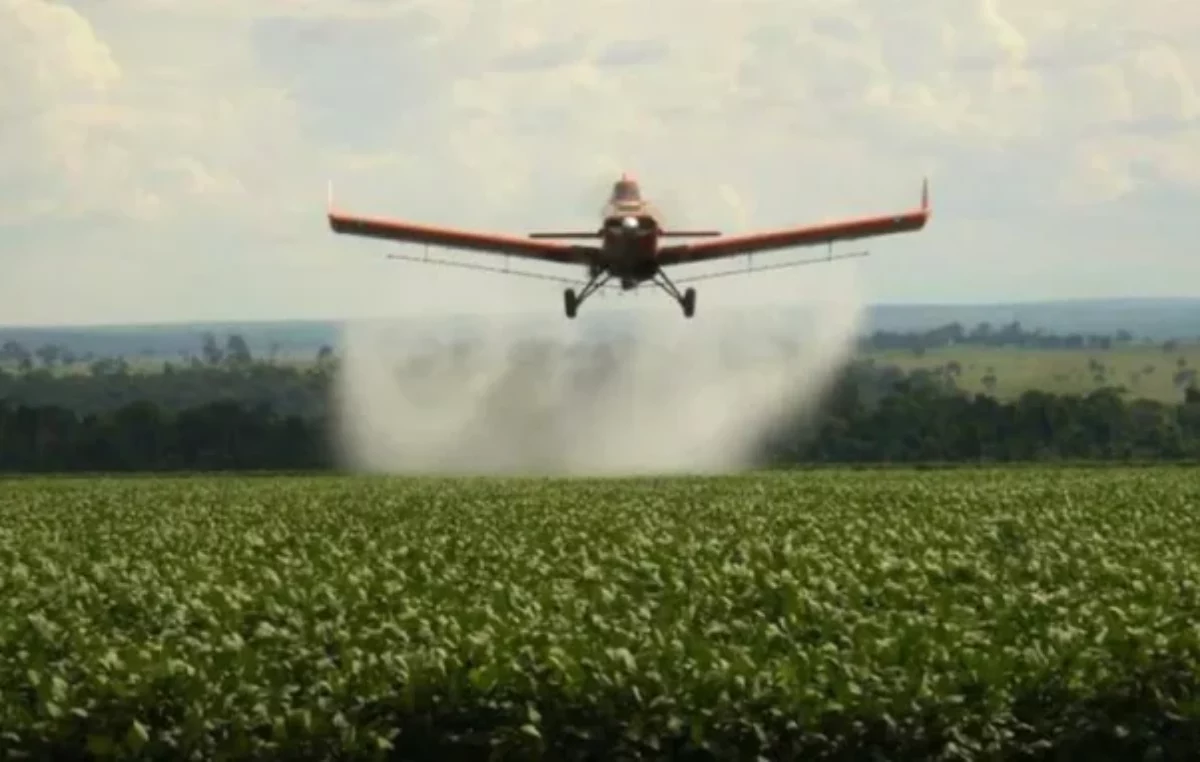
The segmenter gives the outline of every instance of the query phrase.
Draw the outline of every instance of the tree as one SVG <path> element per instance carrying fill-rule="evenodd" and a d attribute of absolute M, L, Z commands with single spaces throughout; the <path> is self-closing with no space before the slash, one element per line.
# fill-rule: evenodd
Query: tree
<path fill-rule="evenodd" d="M 212 333 L 206 332 L 203 337 L 202 350 L 202 355 L 205 362 L 211 366 L 219 366 L 223 360 L 223 353 L 217 342 L 216 338 Z"/>
<path fill-rule="evenodd" d="M 21 343 L 9 340 L 5 342 L 0 348 L 0 362 L 8 362 L 20 364 L 24 360 L 30 357 L 30 352 Z"/>
<path fill-rule="evenodd" d="M 985 374 L 981 379 L 982 384 L 989 394 L 994 394 L 998 383 L 998 379 L 993 370 L 994 369 L 988 368 Z"/>
<path fill-rule="evenodd" d="M 322 345 L 318 351 L 316 357 L 316 362 L 319 370 L 324 371 L 329 370 L 335 363 L 335 357 L 333 348 L 328 345 Z"/>
<path fill-rule="evenodd" d="M 225 352 L 225 362 L 235 367 L 245 367 L 253 363 L 253 357 L 246 341 L 240 334 L 232 334 L 227 337 Z"/>
<path fill-rule="evenodd" d="M 59 348 L 52 344 L 46 344 L 38 347 L 35 351 L 36 355 L 42 363 L 43 367 L 49 368 L 52 367 L 60 355 Z"/>
<path fill-rule="evenodd" d="M 1193 386 L 1196 382 L 1196 372 L 1194 369 L 1184 368 L 1175 373 L 1173 378 L 1173 382 L 1175 386 L 1181 389 L 1185 389 Z"/>

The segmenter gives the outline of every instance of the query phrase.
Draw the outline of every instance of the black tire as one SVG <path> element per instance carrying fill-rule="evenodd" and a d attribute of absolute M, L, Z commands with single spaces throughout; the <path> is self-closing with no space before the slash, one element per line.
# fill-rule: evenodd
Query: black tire
<path fill-rule="evenodd" d="M 569 288 L 564 290 L 564 308 L 567 319 L 575 319 L 578 308 L 578 301 L 575 293 L 573 289 Z"/>
<path fill-rule="evenodd" d="M 696 293 L 694 288 L 687 288 L 683 296 L 682 305 L 685 318 L 692 318 L 695 312 L 696 300 Z"/>

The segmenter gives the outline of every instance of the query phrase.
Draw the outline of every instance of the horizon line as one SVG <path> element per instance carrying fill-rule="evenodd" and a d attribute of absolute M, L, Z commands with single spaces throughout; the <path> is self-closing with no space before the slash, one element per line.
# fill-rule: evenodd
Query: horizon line
<path fill-rule="evenodd" d="M 458 320 L 508 318 L 535 318 L 541 314 L 537 310 L 499 314 L 490 313 L 452 313 L 423 316 L 418 314 L 324 317 L 311 317 L 171 319 L 157 322 L 147 321 L 84 323 L 0 323 L 0 330 L 83 330 L 157 328 L 204 326 L 303 324 L 337 325 L 365 320 Z M 1091 304 L 1132 303 L 1194 303 L 1200 307 L 1200 296 L 1127 296 L 1123 297 L 1095 297 L 1041 298 L 1024 300 L 979 302 L 873 302 L 863 305 L 866 310 L 891 309 L 999 309 L 1056 305 L 1067 306 L 1083 306 Z M 780 305 L 753 305 L 742 308 L 732 308 L 737 311 L 780 310 Z M 621 315 L 621 311 L 600 313 L 597 317 Z M 801 309 L 806 305 L 799 303 L 782 307 Z"/>

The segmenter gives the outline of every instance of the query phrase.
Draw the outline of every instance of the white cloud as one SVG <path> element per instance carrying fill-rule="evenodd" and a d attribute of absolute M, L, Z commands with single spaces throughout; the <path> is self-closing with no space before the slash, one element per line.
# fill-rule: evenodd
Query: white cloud
<path fill-rule="evenodd" d="M 593 225 L 606 184 L 620 169 L 634 170 L 676 223 L 734 230 L 900 208 L 915 202 L 920 175 L 932 176 L 936 212 L 925 233 L 871 244 L 877 255 L 854 270 L 875 300 L 961 300 L 1176 291 L 1200 280 L 1197 258 L 1183 253 L 1187 232 L 1170 203 L 1195 208 L 1200 179 L 1200 6 L 1149 0 L 1134 14 L 1116 0 L 1072 0 L 1053 9 L 1032 0 L 926 0 L 905 4 L 881 0 L 663 2 L 510 0 L 311 0 L 272 4 L 209 0 L 118 0 L 107 4 L 0 0 L 0 250 L 0 323 L 93 321 L 382 312 L 392 309 L 558 309 L 557 288 L 382 262 L 389 245 L 337 238 L 323 225 L 324 180 L 333 176 L 343 205 L 369 212 L 515 231 Z M 705 303 L 787 297 L 796 281 L 771 276 L 705 285 Z M 1078 278 L 1080 263 L 1098 261 L 1108 269 Z M 794 279 L 827 277 L 810 269 Z"/>
<path fill-rule="evenodd" d="M 0 101 L 0 165 L 6 170 L 4 200 L 0 222 L 27 216 L 71 215 L 85 199 L 78 194 L 68 200 L 26 191 L 26 183 L 44 179 L 63 191 L 98 174 L 107 174 L 120 159 L 113 151 L 93 150 L 88 137 L 93 114 L 104 115 L 106 94 L 118 85 L 123 75 L 108 46 L 96 37 L 89 23 L 69 8 L 23 0 L 4 0 L 0 7 Z M 103 123 L 95 123 L 95 129 L 103 129 Z"/>

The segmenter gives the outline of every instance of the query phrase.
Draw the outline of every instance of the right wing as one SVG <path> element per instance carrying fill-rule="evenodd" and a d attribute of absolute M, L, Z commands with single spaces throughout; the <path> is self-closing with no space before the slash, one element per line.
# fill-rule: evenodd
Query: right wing
<path fill-rule="evenodd" d="M 659 250 L 658 261 L 661 266 L 692 263 L 789 248 L 825 244 L 921 230 L 926 224 L 930 216 L 928 185 L 926 180 L 922 185 L 920 206 L 912 210 L 896 214 L 857 218 L 848 220 L 739 235 L 719 237 L 706 241 L 663 247 Z"/>
<path fill-rule="evenodd" d="M 415 243 L 501 255 L 508 255 L 563 264 L 588 264 L 600 253 L 596 246 L 583 246 L 524 238 L 517 236 L 477 232 L 419 224 L 396 219 L 373 217 L 344 213 L 334 209 L 331 189 L 327 215 L 330 227 L 335 233 L 408 243 Z"/>

